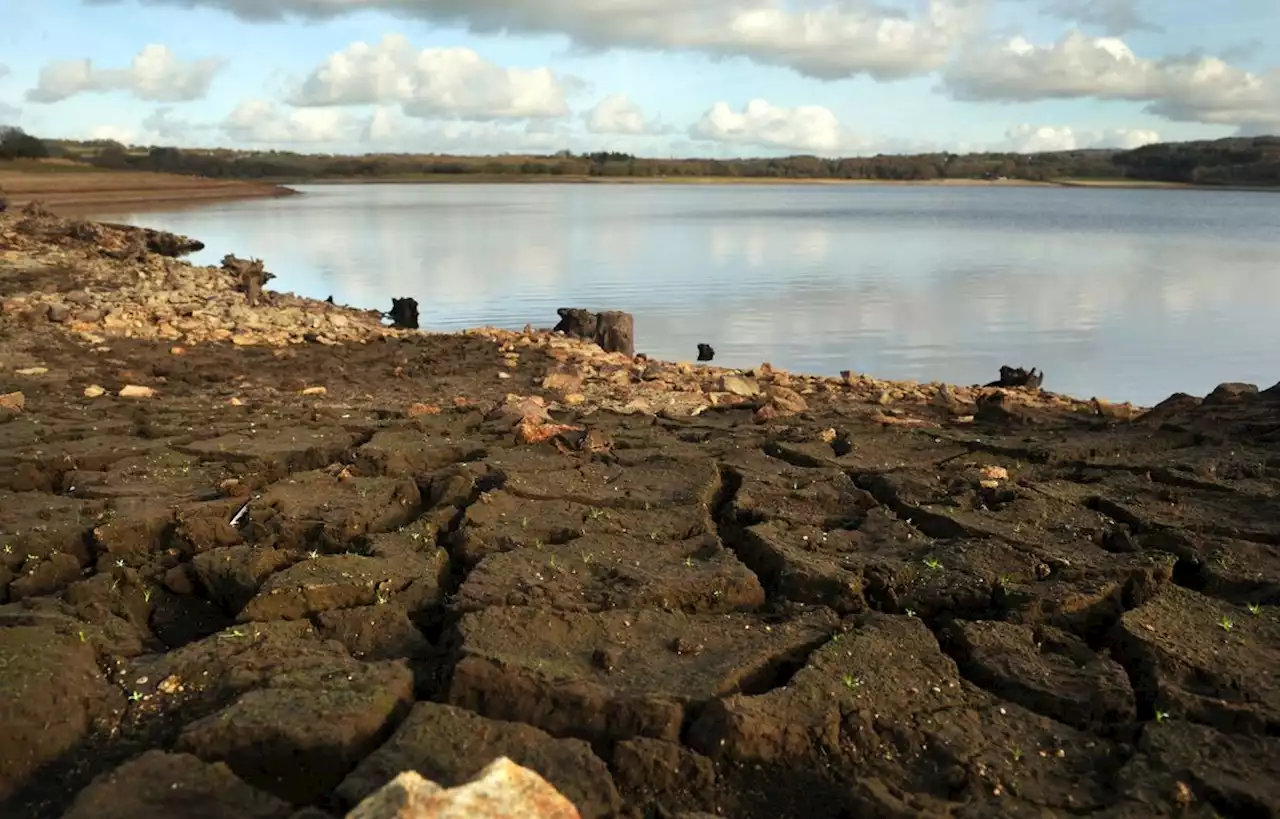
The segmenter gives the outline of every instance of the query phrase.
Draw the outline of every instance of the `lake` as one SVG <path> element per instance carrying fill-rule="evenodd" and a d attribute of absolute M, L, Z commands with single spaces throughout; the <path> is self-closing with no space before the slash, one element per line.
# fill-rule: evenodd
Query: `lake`
<path fill-rule="evenodd" d="M 834 375 L 847 369 L 887 378 L 972 384 L 995 379 L 1001 364 L 1041 367 L 1051 391 L 1152 404 L 1179 390 L 1202 395 L 1224 380 L 1272 385 L 1279 380 L 1280 195 L 1262 192 L 1004 187 L 785 185 L 371 184 L 298 186 L 305 196 L 215 204 L 172 212 L 116 211 L 109 218 L 190 235 L 208 244 L 192 261 L 216 265 L 225 253 L 260 257 L 277 276 L 272 288 L 367 308 L 389 309 L 392 296 L 418 299 L 424 329 L 551 326 L 561 306 L 627 310 L 635 315 L 638 350 L 663 359 L 692 360 L 701 341 L 716 348 L 716 365 L 748 368 L 764 361 L 794 371 Z"/>

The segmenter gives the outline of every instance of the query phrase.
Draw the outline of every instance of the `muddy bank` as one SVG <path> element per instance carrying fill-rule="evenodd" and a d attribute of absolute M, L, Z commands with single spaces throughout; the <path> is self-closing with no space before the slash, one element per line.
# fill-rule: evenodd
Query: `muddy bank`
<path fill-rule="evenodd" d="M 280 185 L 236 180 L 218 180 L 169 174 L 131 171 L 104 171 L 90 168 L 80 170 L 58 165 L 49 168 L 35 162 L 0 162 L 0 195 L 8 199 L 12 207 L 21 207 L 32 201 L 39 201 L 63 214 L 145 209 L 153 207 L 173 208 L 219 201 L 294 195 L 296 191 Z"/>
<path fill-rule="evenodd" d="M 1179 395 L 1148 412 L 1029 390 L 887 383 L 855 374 L 824 380 L 759 367 L 751 373 L 626 357 L 547 332 L 422 333 L 384 329 L 377 315 L 271 293 L 251 308 L 231 272 L 156 254 L 176 241 L 38 214 L 0 216 L 0 710 L 10 740 L 0 744 L 0 815 L 57 818 L 90 786 L 72 814 L 177 815 L 173 783 L 210 816 L 336 816 L 407 768 L 446 786 L 465 782 L 500 755 L 539 772 L 589 817 L 1027 817 L 1276 816 L 1280 804 L 1280 391 L 1228 384 L 1204 399 Z"/>

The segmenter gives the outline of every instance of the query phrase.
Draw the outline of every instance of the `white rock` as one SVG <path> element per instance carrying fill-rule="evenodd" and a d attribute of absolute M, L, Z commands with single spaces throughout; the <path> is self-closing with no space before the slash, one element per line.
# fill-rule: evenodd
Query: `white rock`
<path fill-rule="evenodd" d="M 574 805 L 538 774 L 516 764 L 506 757 L 500 757 L 485 768 L 476 779 L 459 787 L 447 789 L 425 779 L 414 771 L 404 772 L 356 806 L 344 819 L 582 819 Z"/>

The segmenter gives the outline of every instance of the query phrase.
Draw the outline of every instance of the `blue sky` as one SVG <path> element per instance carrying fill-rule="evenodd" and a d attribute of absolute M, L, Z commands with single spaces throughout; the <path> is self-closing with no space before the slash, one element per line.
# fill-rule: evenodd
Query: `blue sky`
<path fill-rule="evenodd" d="M 49 137 L 112 138 L 135 144 L 204 145 L 352 153 L 391 151 L 480 153 L 612 149 L 648 155 L 765 155 L 804 152 L 830 156 L 918 150 L 1047 150 L 1280 132 L 1280 4 L 1272 0 L 866 0 L 130 0 L 43 0 L 0 6 L 0 121 Z"/>

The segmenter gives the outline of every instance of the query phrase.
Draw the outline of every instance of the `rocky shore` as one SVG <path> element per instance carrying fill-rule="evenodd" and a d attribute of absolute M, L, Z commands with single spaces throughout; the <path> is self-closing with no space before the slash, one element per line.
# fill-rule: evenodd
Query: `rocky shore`
<path fill-rule="evenodd" d="M 443 334 L 386 328 L 381 315 L 269 291 L 252 306 L 235 264 L 206 268 L 181 261 L 188 239 L 63 218 L 34 207 L 0 215 L 0 624 L 0 816 L 341 817 L 408 770 L 457 793 L 502 758 L 546 780 L 584 817 L 1028 817 L 1277 816 L 1280 804 L 1280 390 L 1228 383 L 1203 399 L 1179 394 L 1151 409 L 1068 398 L 1037 389 L 893 383 L 850 372 L 840 379 L 649 360 L 535 328 Z"/>

